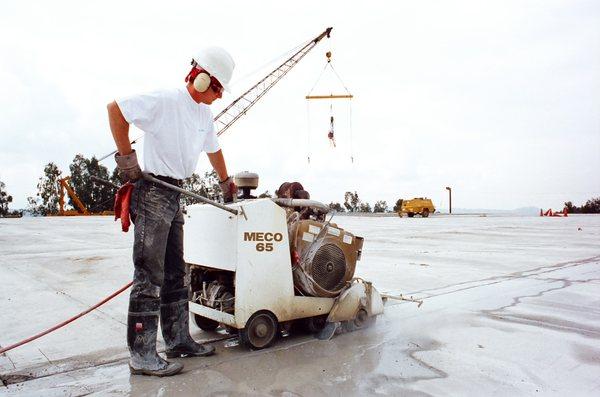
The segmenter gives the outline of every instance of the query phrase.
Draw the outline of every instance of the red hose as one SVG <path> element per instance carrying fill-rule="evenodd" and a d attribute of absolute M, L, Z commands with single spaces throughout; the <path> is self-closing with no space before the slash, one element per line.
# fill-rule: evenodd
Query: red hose
<path fill-rule="evenodd" d="M 23 340 L 19 342 L 0 349 L 0 354 L 4 353 L 15 348 L 30 342 L 37 339 L 62 327 L 72 322 L 90 312 L 94 310 L 115 297 L 124 291 L 132 285 L 132 282 L 130 282 L 124 286 L 93 306 L 78 314 L 65 321 L 54 326 L 42 332 Z"/>

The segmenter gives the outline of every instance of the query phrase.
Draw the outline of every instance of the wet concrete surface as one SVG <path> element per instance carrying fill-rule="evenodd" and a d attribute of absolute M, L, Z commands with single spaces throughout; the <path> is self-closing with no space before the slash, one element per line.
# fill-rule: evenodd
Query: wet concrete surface
<path fill-rule="evenodd" d="M 385 312 L 372 327 L 321 342 L 307 335 L 289 335 L 267 350 L 250 351 L 240 346 L 226 347 L 223 340 L 215 343 L 218 353 L 214 357 L 181 359 L 185 371 L 176 377 L 160 379 L 128 375 L 125 338 L 126 293 L 82 319 L 50 335 L 0 356 L 0 375 L 10 385 L 0 388 L 0 395 L 196 395 L 231 396 L 262 395 L 277 396 L 352 395 L 599 395 L 600 387 L 600 216 L 574 216 L 564 219 L 504 217 L 365 218 L 339 216 L 333 222 L 365 238 L 363 258 L 357 268 L 357 275 L 373 281 L 380 291 L 413 295 L 425 301 L 419 309 L 415 304 L 389 301 Z M 0 267 L 4 285 L 0 293 L 0 345 L 7 345 L 55 324 L 86 308 L 127 282 L 131 275 L 130 254 L 131 234 L 122 234 L 109 217 L 0 219 Z M 225 337 L 221 334 L 205 333 L 193 326 L 194 338 L 208 340 Z"/>

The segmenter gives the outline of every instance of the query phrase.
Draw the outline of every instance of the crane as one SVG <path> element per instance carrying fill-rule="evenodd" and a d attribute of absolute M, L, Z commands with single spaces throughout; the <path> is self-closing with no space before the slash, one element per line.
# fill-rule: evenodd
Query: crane
<path fill-rule="evenodd" d="M 214 121 L 217 128 L 217 135 L 220 136 L 236 121 L 241 117 L 278 82 L 305 56 L 325 37 L 329 38 L 333 27 L 328 28 L 306 44 L 300 49 L 249 89 L 232 102 L 215 117 Z"/>

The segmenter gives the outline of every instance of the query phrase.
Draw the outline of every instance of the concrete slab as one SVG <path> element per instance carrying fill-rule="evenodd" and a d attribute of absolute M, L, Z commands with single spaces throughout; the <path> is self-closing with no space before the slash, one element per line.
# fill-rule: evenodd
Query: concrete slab
<path fill-rule="evenodd" d="M 373 281 L 379 290 L 414 295 L 426 301 L 420 309 L 409 303 L 390 302 L 373 328 L 339 336 L 329 341 L 319 341 L 307 336 L 289 336 L 268 350 L 253 352 L 216 342 L 218 355 L 209 358 L 184 360 L 186 373 L 170 379 L 130 377 L 126 367 L 125 324 L 127 292 L 93 313 L 52 334 L 0 356 L 0 374 L 12 384 L 0 389 L 0 395 L 83 395 L 95 392 L 120 395 L 176 394 L 277 395 L 457 395 L 556 394 L 591 395 L 600 393 L 600 216 L 572 216 L 568 218 L 514 217 L 451 217 L 411 218 L 338 216 L 333 221 L 365 239 L 363 258 L 357 268 L 357 275 Z M 80 312 L 129 281 L 131 274 L 131 233 L 125 234 L 107 217 L 0 219 L 0 271 L 3 287 L 0 291 L 0 345 L 6 346 Z M 221 336 L 205 333 L 193 326 L 193 335 L 200 339 L 213 339 Z"/>

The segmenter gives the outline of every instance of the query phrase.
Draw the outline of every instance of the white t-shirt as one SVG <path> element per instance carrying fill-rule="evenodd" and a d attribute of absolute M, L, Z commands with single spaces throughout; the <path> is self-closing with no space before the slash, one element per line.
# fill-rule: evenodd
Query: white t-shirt
<path fill-rule="evenodd" d="M 117 99 L 116 101 L 126 121 L 145 132 L 142 169 L 146 172 L 178 179 L 183 179 L 191 176 L 195 169 L 201 152 L 214 153 L 220 149 L 213 121 L 213 115 L 209 107 L 205 104 L 199 104 L 194 101 L 185 87 L 178 89 L 164 90 Z"/>

